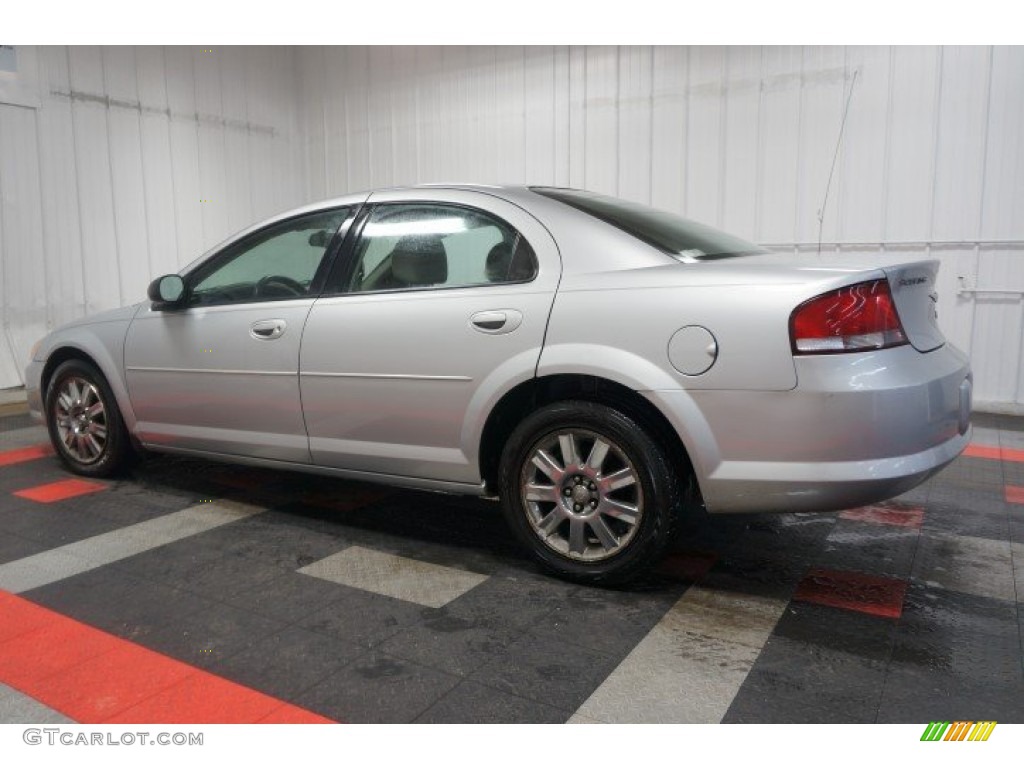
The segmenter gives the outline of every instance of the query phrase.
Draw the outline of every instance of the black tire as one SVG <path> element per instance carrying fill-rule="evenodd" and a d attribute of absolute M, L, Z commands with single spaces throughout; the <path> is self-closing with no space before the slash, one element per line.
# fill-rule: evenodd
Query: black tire
<path fill-rule="evenodd" d="M 46 422 L 52 444 L 58 457 L 69 470 L 77 474 L 90 477 L 110 477 L 125 469 L 133 458 L 134 452 L 114 395 L 102 373 L 91 363 L 80 359 L 72 359 L 61 363 L 53 373 L 46 392 L 45 405 Z M 83 440 L 87 433 L 93 434 L 94 440 L 87 446 L 78 445 L 75 434 L 64 440 L 75 427 L 69 425 L 80 417 L 88 420 L 78 422 Z M 80 401 L 67 408 L 67 389 L 70 383 L 84 394 Z M 90 416 L 85 412 L 99 401 L 103 411 Z M 85 456 L 100 440 L 102 426 L 102 444 L 95 456 Z M 65 402 L 60 401 L 62 391 L 65 395 Z"/>
<path fill-rule="evenodd" d="M 637 420 L 611 407 L 586 401 L 562 401 L 537 410 L 517 426 L 504 446 L 500 468 L 500 492 L 505 518 L 519 540 L 545 568 L 563 578 L 582 583 L 610 585 L 626 583 L 657 563 L 674 537 L 681 516 L 686 477 L 671 465 L 661 444 Z M 539 471 L 533 460 L 547 444 L 553 447 L 544 454 L 556 459 L 554 467 Z M 634 478 L 623 488 L 608 490 L 611 475 L 623 475 Z M 599 441 L 610 447 L 599 460 L 593 452 Z M 620 517 L 623 505 L 637 508 L 637 514 Z M 553 478 L 559 467 L 566 470 L 560 480 Z M 605 528 L 599 535 L 596 518 L 600 518 Z M 526 485 L 530 484 L 533 500 L 527 499 Z M 585 531 L 573 540 L 573 528 Z M 557 502 L 552 496 L 549 486 L 557 489 Z M 567 443 L 560 442 L 570 434 L 574 437 Z M 565 458 L 576 454 L 575 464 Z"/>

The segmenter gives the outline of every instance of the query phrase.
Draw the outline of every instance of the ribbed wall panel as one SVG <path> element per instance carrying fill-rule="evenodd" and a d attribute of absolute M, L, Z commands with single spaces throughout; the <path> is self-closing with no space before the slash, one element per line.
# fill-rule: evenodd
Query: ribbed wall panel
<path fill-rule="evenodd" d="M 74 46 L 35 48 L 37 105 L 0 103 L 0 311 L 4 329 L 0 342 L 0 388 L 19 385 L 32 343 L 50 329 L 73 319 L 141 299 L 152 276 L 176 270 L 233 232 L 279 210 L 301 203 L 306 190 L 303 142 L 297 137 L 300 96 L 294 48 L 187 48 Z M 27 48 L 18 60 L 30 63 Z"/>
<path fill-rule="evenodd" d="M 303 82 L 308 194 L 311 199 L 374 186 L 436 181 L 519 182 L 580 186 L 654 204 L 814 260 L 820 236 L 823 252 L 898 252 L 908 257 L 941 259 L 939 318 L 948 337 L 973 356 L 978 401 L 1024 408 L 1024 306 L 1024 48 L 925 47 L 576 47 L 300 49 L 298 62 Z M 837 142 L 851 86 L 853 91 L 838 157 Z M 1004 294 L 960 292 L 964 289 L 1015 288 Z"/>
<path fill-rule="evenodd" d="M 0 345 L 0 387 L 18 384 L 30 344 L 49 327 L 141 297 L 149 276 L 176 269 L 228 234 L 265 215 L 306 201 L 378 186 L 433 181 L 519 182 L 581 186 L 655 204 L 814 260 L 819 236 L 825 252 L 890 252 L 941 259 L 939 318 L 949 339 L 972 354 L 978 400 L 1022 408 L 1024 392 L 1024 47 L 554 47 L 256 48 L 38 48 L 37 108 L 0 104 L 0 292 L 4 329 Z M 851 84 L 853 91 L 840 152 L 836 145 Z"/>

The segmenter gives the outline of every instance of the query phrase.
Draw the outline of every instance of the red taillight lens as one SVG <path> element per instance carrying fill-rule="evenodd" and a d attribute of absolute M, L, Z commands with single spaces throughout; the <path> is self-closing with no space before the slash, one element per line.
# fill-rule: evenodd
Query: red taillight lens
<path fill-rule="evenodd" d="M 808 300 L 795 309 L 790 318 L 790 330 L 793 352 L 797 355 L 868 351 L 905 344 L 907 340 L 894 304 L 887 279 L 881 279 L 848 286 Z"/>

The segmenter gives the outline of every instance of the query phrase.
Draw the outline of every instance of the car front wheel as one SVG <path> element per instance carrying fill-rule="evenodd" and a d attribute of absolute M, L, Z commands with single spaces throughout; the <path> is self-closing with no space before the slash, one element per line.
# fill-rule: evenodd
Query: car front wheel
<path fill-rule="evenodd" d="M 612 584 L 627 581 L 658 561 L 670 541 L 680 515 L 682 482 L 667 460 L 663 448 L 632 417 L 608 406 L 584 401 L 565 401 L 546 406 L 525 419 L 510 437 L 503 452 L 501 467 L 501 493 L 506 519 L 517 536 L 544 566 L 560 576 L 582 582 Z"/>
<path fill-rule="evenodd" d="M 56 368 L 47 389 L 46 402 L 47 425 L 51 440 L 60 459 L 72 471 L 81 475 L 97 477 L 111 476 L 124 467 L 131 454 L 131 446 L 115 398 L 102 374 L 91 363 L 75 359 L 66 361 Z"/>

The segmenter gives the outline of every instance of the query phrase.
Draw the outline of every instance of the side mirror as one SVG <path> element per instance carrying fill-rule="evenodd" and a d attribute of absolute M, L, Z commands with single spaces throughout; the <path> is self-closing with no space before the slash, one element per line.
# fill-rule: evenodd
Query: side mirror
<path fill-rule="evenodd" d="M 154 308 L 158 309 L 179 304 L 185 296 L 185 283 L 179 275 L 169 274 L 156 279 L 149 285 L 147 293 L 148 297 L 154 304 Z"/>

